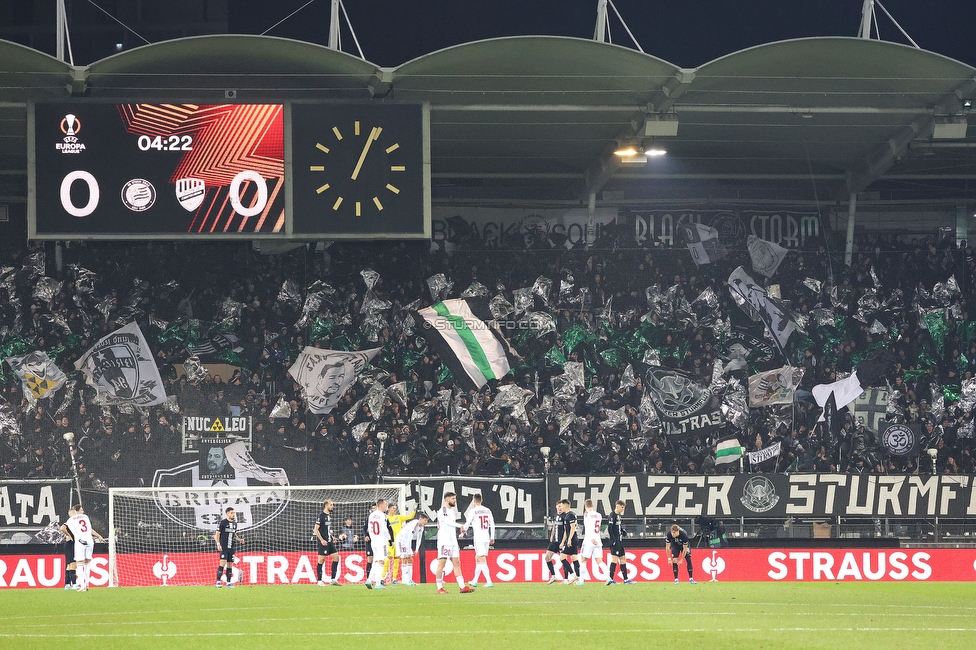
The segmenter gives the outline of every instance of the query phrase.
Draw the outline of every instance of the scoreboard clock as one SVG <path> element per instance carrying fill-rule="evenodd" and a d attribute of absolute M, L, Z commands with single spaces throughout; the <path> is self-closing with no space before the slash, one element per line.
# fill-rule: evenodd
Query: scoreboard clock
<path fill-rule="evenodd" d="M 317 236 L 331 238 L 430 238 L 429 154 L 427 133 L 429 120 L 424 106 L 417 104 L 361 104 L 325 105 L 295 104 L 291 106 L 292 224 L 294 237 Z"/>

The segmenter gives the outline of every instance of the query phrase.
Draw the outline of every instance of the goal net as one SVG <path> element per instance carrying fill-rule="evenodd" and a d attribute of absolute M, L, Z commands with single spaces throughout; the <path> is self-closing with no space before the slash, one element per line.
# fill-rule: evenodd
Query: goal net
<path fill-rule="evenodd" d="M 347 535 L 337 546 L 341 556 L 337 580 L 348 583 L 364 582 L 366 571 L 364 525 L 375 501 L 384 499 L 404 513 L 407 486 L 394 484 L 350 486 L 294 486 L 159 488 L 112 488 L 109 494 L 109 562 L 111 586 L 214 585 L 219 559 L 214 536 L 227 507 L 235 508 L 239 536 L 244 540 L 237 548 L 233 582 L 244 585 L 267 584 L 316 584 L 317 542 L 313 530 L 327 498 L 334 503 L 331 522 L 333 536 Z M 326 559 L 325 573 L 328 577 L 332 564 Z"/>

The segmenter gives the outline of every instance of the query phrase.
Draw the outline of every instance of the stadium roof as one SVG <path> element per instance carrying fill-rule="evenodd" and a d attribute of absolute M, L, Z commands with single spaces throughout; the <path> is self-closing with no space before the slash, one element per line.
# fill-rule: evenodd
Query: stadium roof
<path fill-rule="evenodd" d="M 746 49 L 690 70 L 621 46 L 580 39 L 537 36 L 485 40 L 443 49 L 390 69 L 314 44 L 270 37 L 223 35 L 174 40 L 130 50 L 83 67 L 73 67 L 28 48 L 0 40 L 0 200 L 26 198 L 27 102 L 84 97 L 99 100 L 224 102 L 224 90 L 237 90 L 237 101 L 289 100 L 430 102 L 434 205 L 556 206 L 585 204 L 592 191 L 604 205 L 774 204 L 782 208 L 846 199 L 850 193 L 871 190 L 885 205 L 943 206 L 969 204 L 968 183 L 976 178 L 976 133 L 965 123 L 976 89 L 976 69 L 937 54 L 889 42 L 838 37 L 791 40 Z M 642 165 L 623 164 L 613 152 L 621 143 L 663 148 L 669 152 Z M 645 135 L 669 132 L 677 121 L 677 135 Z"/>

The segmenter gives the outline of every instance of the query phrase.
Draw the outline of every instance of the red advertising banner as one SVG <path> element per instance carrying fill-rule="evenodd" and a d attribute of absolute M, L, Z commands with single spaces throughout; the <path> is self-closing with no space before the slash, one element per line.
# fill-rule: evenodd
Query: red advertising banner
<path fill-rule="evenodd" d="M 792 549 L 697 549 L 692 552 L 694 576 L 699 582 L 718 581 L 790 582 L 955 581 L 976 581 L 976 549 Z M 217 553 L 183 553 L 182 554 L 130 554 L 117 556 L 120 586 L 204 585 L 213 583 L 217 560 Z M 244 585 L 293 584 L 315 584 L 317 556 L 306 553 L 249 553 L 239 555 L 234 580 Z M 64 558 L 57 555 L 0 555 L 0 588 L 63 587 Z M 542 550 L 501 550 L 490 553 L 488 562 L 495 583 L 547 581 L 549 577 Z M 669 582 L 674 578 L 663 549 L 642 548 L 627 552 L 628 575 L 637 582 Z M 338 578 L 342 583 L 361 584 L 365 578 L 366 561 L 362 553 L 342 553 Z M 108 585 L 107 556 L 96 556 L 92 564 L 92 586 Z M 606 572 L 591 561 L 583 564 L 585 579 L 606 581 Z M 474 551 L 461 551 L 461 561 L 464 577 L 469 580 L 473 577 Z M 431 552 L 427 557 L 427 582 L 433 582 L 436 560 Z M 679 577 L 683 583 L 688 579 L 686 566 L 683 561 L 679 566 Z M 451 583 L 455 578 L 452 572 L 445 579 Z"/>

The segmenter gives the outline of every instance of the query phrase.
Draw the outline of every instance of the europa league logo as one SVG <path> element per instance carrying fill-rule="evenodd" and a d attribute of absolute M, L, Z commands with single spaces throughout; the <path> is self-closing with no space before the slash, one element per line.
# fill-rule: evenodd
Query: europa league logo
<path fill-rule="evenodd" d="M 81 123 L 74 114 L 66 114 L 60 124 L 60 128 L 65 135 L 70 136 L 76 135 L 81 129 Z"/>

